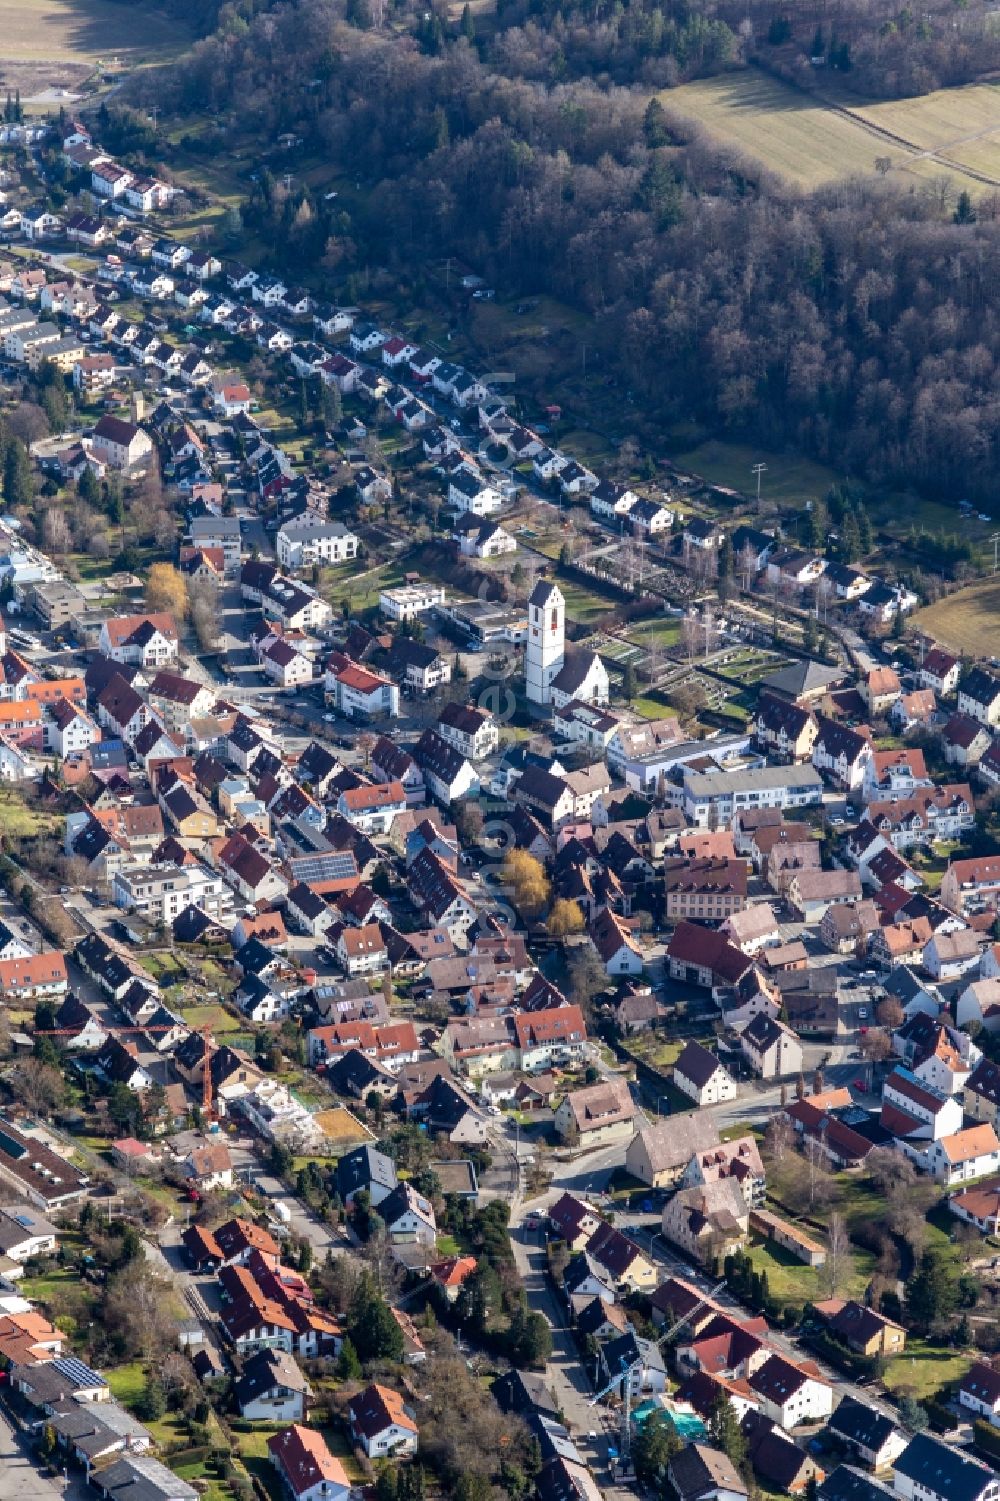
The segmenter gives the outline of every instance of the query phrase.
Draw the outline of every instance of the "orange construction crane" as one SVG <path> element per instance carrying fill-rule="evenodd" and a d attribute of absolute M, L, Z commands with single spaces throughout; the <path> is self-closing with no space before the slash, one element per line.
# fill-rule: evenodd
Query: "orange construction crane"
<path fill-rule="evenodd" d="M 219 1117 L 215 1106 L 211 1070 L 211 1059 L 214 1043 L 210 1026 L 206 1024 L 200 1029 L 204 1042 L 202 1091 L 202 1112 L 206 1120 L 217 1123 Z M 138 1026 L 113 1026 L 99 1023 L 109 1036 L 124 1036 L 138 1034 L 152 1034 L 172 1031 L 174 1026 L 160 1025 L 146 1027 Z M 75 1036 L 78 1030 L 74 1028 L 57 1029 L 36 1029 L 34 1036 Z"/>

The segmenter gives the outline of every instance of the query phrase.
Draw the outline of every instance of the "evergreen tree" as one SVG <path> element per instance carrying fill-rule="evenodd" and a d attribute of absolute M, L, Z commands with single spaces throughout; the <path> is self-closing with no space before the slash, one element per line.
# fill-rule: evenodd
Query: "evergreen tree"
<path fill-rule="evenodd" d="M 623 671 L 622 691 L 625 701 L 631 703 L 637 695 L 638 687 L 637 673 L 634 664 L 628 662 Z"/>
<path fill-rule="evenodd" d="M 665 112 L 659 100 L 654 96 L 649 102 L 646 108 L 643 119 L 643 131 L 647 148 L 654 149 L 668 145 L 670 140 L 670 136 Z"/>
<path fill-rule="evenodd" d="M 808 514 L 808 523 L 807 532 L 809 546 L 819 551 L 825 550 L 829 528 L 829 517 L 825 504 L 819 500 L 815 500 Z"/>
<path fill-rule="evenodd" d="M 347 1332 L 361 1361 L 386 1360 L 400 1360 L 403 1352 L 403 1334 L 388 1305 L 377 1289 L 369 1273 L 365 1273 L 361 1278 L 352 1298 L 347 1321 Z"/>
<path fill-rule="evenodd" d="M 959 195 L 953 217 L 955 224 L 966 225 L 975 223 L 977 216 L 970 195 L 967 190 L 963 190 Z"/>
<path fill-rule="evenodd" d="M 518 1302 L 513 1313 L 508 1334 L 508 1354 L 513 1363 L 519 1367 L 543 1366 L 551 1355 L 552 1343 L 550 1326 L 542 1315 L 533 1311 L 528 1311 L 522 1302 Z"/>
<path fill-rule="evenodd" d="M 101 493 L 100 484 L 94 471 L 89 464 L 84 467 L 77 485 L 78 493 L 81 499 L 92 505 L 99 504 Z"/>
<path fill-rule="evenodd" d="M 664 157 L 656 156 L 651 160 L 642 177 L 639 190 L 641 206 L 654 215 L 659 228 L 664 229 L 676 222 L 680 214 L 681 186 L 669 162 Z"/>
<path fill-rule="evenodd" d="M 334 382 L 328 384 L 324 382 L 322 386 L 321 397 L 323 419 L 325 426 L 329 429 L 339 423 L 342 417 L 342 400 L 339 388 Z"/>
<path fill-rule="evenodd" d="M 3 492 L 5 500 L 9 506 L 14 507 L 30 505 L 34 496 L 34 490 L 29 457 L 24 443 L 16 438 L 10 441 L 7 447 L 4 466 Z"/>
<path fill-rule="evenodd" d="M 470 6 L 467 2 L 463 8 L 461 19 L 461 33 L 470 43 L 474 42 L 476 33 L 475 28 L 475 23 Z"/>
<path fill-rule="evenodd" d="M 719 550 L 719 578 L 728 579 L 732 577 L 734 572 L 734 556 L 732 540 L 730 534 L 726 533 L 722 545 Z"/>
<path fill-rule="evenodd" d="M 846 563 L 853 563 L 859 557 L 861 549 L 859 525 L 853 509 L 848 509 L 845 513 L 840 532 L 841 556 Z"/>
<path fill-rule="evenodd" d="M 632 1447 L 632 1453 L 637 1477 L 642 1485 L 654 1491 L 658 1491 L 670 1460 L 682 1447 L 678 1434 L 666 1414 L 662 1412 L 653 1412 L 637 1434 Z"/>
<path fill-rule="evenodd" d="M 803 631 L 803 648 L 806 654 L 811 657 L 816 656 L 818 642 L 816 622 L 814 616 L 808 615 Z"/>
<path fill-rule="evenodd" d="M 150 1373 L 146 1378 L 144 1388 L 136 1405 L 140 1419 L 144 1421 L 155 1421 L 163 1417 L 166 1410 L 166 1398 L 162 1384 Z"/>
<path fill-rule="evenodd" d="M 874 531 L 871 520 L 864 506 L 859 506 L 856 513 L 859 532 L 859 543 L 861 556 L 866 556 L 872 551 L 874 544 Z"/>
<path fill-rule="evenodd" d="M 741 1470 L 745 1466 L 747 1456 L 746 1443 L 737 1414 L 725 1393 L 720 1393 L 711 1414 L 709 1422 L 709 1430 L 714 1444 L 727 1455 L 737 1470 Z"/>
<path fill-rule="evenodd" d="M 926 1250 L 922 1255 L 918 1267 L 906 1283 L 905 1290 L 907 1311 L 917 1327 L 926 1332 L 949 1317 L 958 1306 L 958 1287 L 950 1266 L 936 1250 Z"/>
<path fill-rule="evenodd" d="M 375 1488 L 376 1501 L 399 1501 L 400 1495 L 399 1479 L 401 1477 L 395 1466 L 386 1463 L 379 1472 Z"/>

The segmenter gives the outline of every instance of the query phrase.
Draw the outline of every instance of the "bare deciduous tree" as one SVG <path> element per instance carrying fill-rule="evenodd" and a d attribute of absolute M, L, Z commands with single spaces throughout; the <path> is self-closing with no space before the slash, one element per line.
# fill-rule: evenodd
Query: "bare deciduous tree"
<path fill-rule="evenodd" d="M 789 1120 L 783 1116 L 776 1116 L 770 1122 L 765 1132 L 764 1142 L 766 1158 L 777 1165 L 783 1163 L 792 1151 L 794 1144 L 794 1130 Z"/>
<path fill-rule="evenodd" d="M 35 1058 L 25 1058 L 14 1071 L 8 1082 L 14 1096 L 32 1113 L 45 1117 L 62 1102 L 65 1089 L 64 1081 L 58 1069 Z"/>
<path fill-rule="evenodd" d="M 891 1040 L 887 1032 L 880 1028 L 873 1028 L 861 1039 L 859 1050 L 864 1058 L 873 1063 L 883 1062 L 891 1055 L 892 1049 Z"/>
<path fill-rule="evenodd" d="M 830 1218 L 827 1239 L 827 1259 L 825 1269 L 829 1295 L 835 1298 L 849 1269 L 850 1242 L 846 1222 L 841 1214 L 834 1212 Z"/>
<path fill-rule="evenodd" d="M 816 1137 L 808 1137 L 804 1143 L 803 1154 L 807 1167 L 807 1180 L 808 1204 L 810 1209 L 828 1201 L 832 1188 L 828 1158 L 821 1142 Z"/>

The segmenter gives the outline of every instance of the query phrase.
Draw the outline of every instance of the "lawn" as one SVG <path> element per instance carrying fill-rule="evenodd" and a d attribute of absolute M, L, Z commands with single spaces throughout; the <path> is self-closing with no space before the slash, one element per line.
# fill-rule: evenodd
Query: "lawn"
<path fill-rule="evenodd" d="M 606 467 L 612 463 L 615 457 L 615 451 L 605 437 L 588 430 L 575 428 L 564 433 L 560 433 L 558 440 L 561 448 L 572 455 L 582 464 Z"/>
<path fill-rule="evenodd" d="M 725 1142 L 733 1141 L 745 1136 L 750 1136 L 759 1138 L 763 1135 L 762 1126 L 749 1121 L 736 1122 L 720 1131 L 720 1139 Z"/>
<path fill-rule="evenodd" d="M 227 1012 L 224 1007 L 215 1002 L 181 1008 L 181 1016 L 192 1029 L 199 1030 L 207 1025 L 211 1028 L 212 1033 L 217 1036 L 240 1031 L 242 1023 Z"/>
<path fill-rule="evenodd" d="M 754 1243 L 748 1252 L 755 1271 L 767 1273 L 769 1293 L 778 1303 L 801 1306 L 807 1302 L 816 1302 L 830 1295 L 829 1274 L 825 1267 L 815 1268 L 798 1261 L 781 1248 L 766 1242 Z M 838 1296 L 861 1298 L 874 1270 L 875 1257 L 852 1246 L 849 1270 L 839 1278 Z"/>
<path fill-rule="evenodd" d="M 5 835 L 11 838 L 30 838 L 48 835 L 54 833 L 58 824 L 64 821 L 59 815 L 33 809 L 15 792 L 4 789 L 0 791 L 0 827 Z"/>
<path fill-rule="evenodd" d="M 955 143 L 974 134 L 979 138 L 978 143 L 990 152 L 991 167 L 984 169 L 1000 176 L 1000 88 L 993 82 L 941 90 L 911 98 L 879 102 L 853 108 L 851 113 L 899 136 L 916 147 L 926 150 L 945 151 L 950 158 L 964 161 L 964 152 Z"/>
<path fill-rule="evenodd" d="M 453 1235 L 438 1235 L 436 1244 L 438 1252 L 441 1257 L 447 1257 L 458 1256 L 462 1254 L 462 1248 Z"/>
<path fill-rule="evenodd" d="M 913 624 L 953 651 L 978 655 L 989 649 L 991 643 L 994 650 L 1000 649 L 1000 578 L 992 578 L 987 581 L 966 587 L 911 616 Z"/>
<path fill-rule="evenodd" d="M 48 1304 L 59 1292 L 80 1284 L 79 1271 L 74 1267 L 57 1267 L 34 1276 L 27 1276 L 18 1282 L 18 1293 L 30 1301 Z"/>
<path fill-rule="evenodd" d="M 565 598 L 567 618 L 581 624 L 592 625 L 598 620 L 611 613 L 615 609 L 616 600 L 613 596 L 600 593 L 594 588 L 560 575 L 558 581 L 558 585 Z"/>
<path fill-rule="evenodd" d="M 170 952 L 158 952 L 141 956 L 140 964 L 160 985 L 165 987 L 181 982 L 185 977 L 186 971 L 179 961 Z"/>
<path fill-rule="evenodd" d="M 854 176 L 874 176 L 876 158 L 889 161 L 889 175 L 928 180 L 944 176 L 974 194 L 985 192 L 987 186 L 960 170 L 964 164 L 1000 177 L 1000 108 L 997 90 L 988 84 L 949 90 L 915 99 L 866 106 L 837 107 L 749 67 L 661 92 L 659 97 L 668 114 L 695 122 L 726 146 L 746 154 L 783 179 L 807 190 Z M 960 145 L 962 138 L 979 133 L 977 140 Z M 883 130 L 901 138 L 893 141 Z"/>
<path fill-rule="evenodd" d="M 680 637 L 680 619 L 675 616 L 660 616 L 652 620 L 633 622 L 627 638 L 637 646 L 650 648 L 654 645 L 661 649 L 676 644 Z"/>
<path fill-rule="evenodd" d="M 319 593 L 336 610 L 341 609 L 345 601 L 352 613 L 377 606 L 380 593 L 383 589 L 401 584 L 403 580 L 403 568 L 401 562 L 394 562 L 359 573 L 355 564 L 346 564 L 322 570 Z"/>
<path fill-rule="evenodd" d="M 124 1406 L 130 1408 L 141 1398 L 145 1385 L 145 1371 L 141 1362 L 137 1361 L 110 1369 L 105 1373 L 113 1397 Z"/>
<path fill-rule="evenodd" d="M 676 713 L 664 696 L 654 691 L 654 692 L 632 700 L 631 707 L 636 713 L 646 718 L 654 720 L 670 716 Z"/>
<path fill-rule="evenodd" d="M 631 1051 L 653 1067 L 664 1068 L 674 1065 L 685 1044 L 676 1040 L 664 1040 L 656 1034 L 647 1033 L 643 1045 L 636 1046 L 638 1039 L 633 1039 L 631 1043 Z"/>
<path fill-rule="evenodd" d="M 672 454 L 672 461 L 680 468 L 698 475 L 711 484 L 738 490 L 748 495 L 755 493 L 756 480 L 751 470 L 756 463 L 765 463 L 767 467 L 761 479 L 761 497 L 779 504 L 783 509 L 801 511 L 806 500 L 825 498 L 831 486 L 843 478 L 836 471 L 799 455 L 785 454 L 731 442 L 711 439 L 685 452 Z"/>
<path fill-rule="evenodd" d="M 3 51 L 6 62 L 40 61 L 47 64 L 109 62 L 114 58 L 133 63 L 177 53 L 187 43 L 189 33 L 181 22 L 150 4 L 134 4 L 128 9 L 128 27 L 124 26 L 121 6 L 112 0 L 0 0 L 0 25 L 4 38 Z"/>
<path fill-rule="evenodd" d="M 884 1380 L 885 1387 L 894 1394 L 909 1393 L 919 1401 L 934 1396 L 943 1384 L 960 1379 L 972 1364 L 971 1357 L 962 1353 L 933 1346 L 911 1336 L 908 1340 L 905 1353 L 888 1362 Z"/>
<path fill-rule="evenodd" d="M 233 1423 L 232 1428 L 238 1453 L 243 1460 L 254 1459 L 268 1459 L 267 1441 L 273 1434 L 282 1431 L 283 1425 L 272 1426 L 262 1423 L 249 1426 Z"/>

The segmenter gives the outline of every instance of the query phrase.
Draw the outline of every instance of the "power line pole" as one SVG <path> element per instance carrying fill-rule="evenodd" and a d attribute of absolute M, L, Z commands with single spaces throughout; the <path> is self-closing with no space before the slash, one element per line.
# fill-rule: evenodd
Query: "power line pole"
<path fill-rule="evenodd" d="M 756 477 L 756 500 L 759 506 L 761 495 L 761 482 L 762 474 L 768 469 L 766 463 L 759 462 L 752 466 L 751 471 Z"/>
<path fill-rule="evenodd" d="M 993 534 L 989 539 L 993 545 L 994 551 L 993 574 L 996 575 L 1000 569 L 1000 538 L 1000 532 Z"/>

